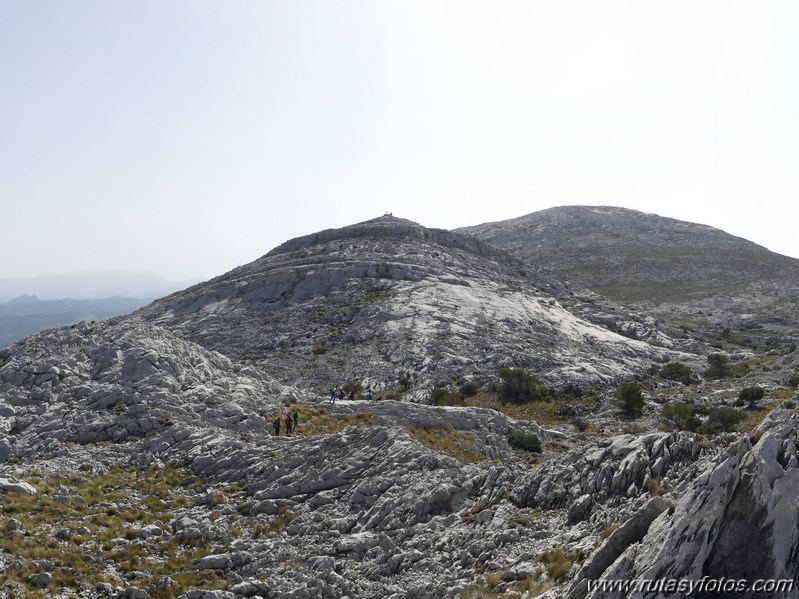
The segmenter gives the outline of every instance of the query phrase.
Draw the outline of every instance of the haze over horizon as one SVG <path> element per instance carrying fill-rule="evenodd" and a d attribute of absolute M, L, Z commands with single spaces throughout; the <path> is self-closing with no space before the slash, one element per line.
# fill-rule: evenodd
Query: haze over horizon
<path fill-rule="evenodd" d="M 206 1 L 114 3 L 86 0 L 66 4 L 48 0 L 35 3 L 0 3 L 0 64 L 5 80 L 0 100 L 0 188 L 6 227 L 0 239 L 0 278 L 37 276 L 78 271 L 148 270 L 173 280 L 212 277 L 256 259 L 290 238 L 360 222 L 388 212 L 433 227 L 449 229 L 512 218 L 561 205 L 614 205 L 715 227 L 779 253 L 799 258 L 799 242 L 791 216 L 799 183 L 796 161 L 799 153 L 799 5 L 785 1 L 643 4 L 626 1 L 562 5 L 540 2 L 325 2 L 222 4 Z"/>

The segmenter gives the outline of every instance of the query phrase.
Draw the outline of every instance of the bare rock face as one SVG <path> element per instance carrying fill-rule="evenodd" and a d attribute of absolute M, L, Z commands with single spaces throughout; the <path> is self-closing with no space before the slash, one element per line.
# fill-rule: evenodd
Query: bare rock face
<path fill-rule="evenodd" d="M 284 382 L 321 389 L 352 378 L 375 388 L 397 387 L 400 378 L 409 377 L 414 387 L 458 384 L 468 379 L 493 380 L 499 367 L 523 366 L 552 384 L 586 386 L 632 377 L 657 354 L 689 363 L 695 357 L 664 348 L 669 345 L 667 336 L 639 330 L 644 342 L 611 331 L 597 319 L 593 323 L 569 311 L 553 294 L 569 295 L 567 289 L 550 281 L 533 266 L 477 240 L 446 231 L 428 229 L 402 219 L 386 217 L 289 241 L 260 259 L 213 280 L 158 301 L 137 313 L 137 317 L 175 330 L 202 345 L 238 359 L 252 360 Z M 583 317 L 599 311 L 589 302 L 581 302 Z M 610 318 L 607 304 L 603 305 L 604 319 Z"/>

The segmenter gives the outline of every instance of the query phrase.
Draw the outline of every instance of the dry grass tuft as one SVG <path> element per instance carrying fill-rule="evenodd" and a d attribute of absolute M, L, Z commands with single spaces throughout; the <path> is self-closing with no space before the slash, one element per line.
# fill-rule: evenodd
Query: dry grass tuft
<path fill-rule="evenodd" d="M 430 429 L 410 427 L 409 432 L 414 439 L 426 446 L 451 456 L 466 464 L 481 462 L 487 459 L 479 447 L 480 443 L 476 436 L 468 432 L 439 428 Z"/>

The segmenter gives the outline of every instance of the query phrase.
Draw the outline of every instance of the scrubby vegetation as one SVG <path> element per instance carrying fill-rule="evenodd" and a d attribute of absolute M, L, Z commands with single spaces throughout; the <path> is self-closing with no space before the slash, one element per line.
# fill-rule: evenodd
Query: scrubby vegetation
<path fill-rule="evenodd" d="M 461 393 L 448 390 L 448 389 L 440 387 L 433 387 L 430 394 L 431 404 L 438 406 L 465 406 L 466 404 Z"/>
<path fill-rule="evenodd" d="M 668 429 L 678 431 L 683 430 L 696 431 L 702 423 L 696 416 L 694 406 L 686 403 L 677 402 L 669 404 L 663 406 L 661 410 L 661 420 Z"/>
<path fill-rule="evenodd" d="M 721 379 L 727 376 L 728 372 L 728 359 L 726 355 L 717 353 L 714 353 L 707 356 L 708 367 L 705 373 L 705 377 L 711 379 Z"/>
<path fill-rule="evenodd" d="M 757 386 L 752 386 L 741 389 L 738 399 L 742 403 L 740 404 L 747 403 L 750 409 L 755 407 L 756 403 L 764 397 L 765 393 L 764 388 Z"/>
<path fill-rule="evenodd" d="M 515 449 L 536 453 L 542 453 L 542 447 L 540 439 L 535 435 L 531 433 L 517 432 L 513 432 L 508 435 L 508 441 L 511 447 Z"/>
<path fill-rule="evenodd" d="M 641 387 L 638 383 L 627 382 L 619 385 L 614 394 L 617 407 L 624 413 L 630 416 L 636 416 L 640 415 L 645 403 Z"/>
<path fill-rule="evenodd" d="M 731 432 L 735 430 L 737 425 L 745 419 L 746 415 L 738 410 L 728 407 L 716 407 L 709 410 L 706 421 L 697 429 L 702 433 L 713 434 L 724 432 Z"/>
<path fill-rule="evenodd" d="M 691 368 L 685 364 L 678 362 L 671 362 L 662 367 L 658 372 L 659 376 L 666 379 L 680 382 L 687 385 L 698 382 L 698 378 Z"/>
<path fill-rule="evenodd" d="M 429 428 L 409 427 L 409 432 L 414 439 L 426 446 L 451 456 L 466 464 L 481 462 L 487 458 L 481 449 L 481 445 L 476 436 L 469 432 L 438 428 Z"/>
<path fill-rule="evenodd" d="M 225 588 L 226 583 L 213 572 L 191 570 L 192 561 L 223 548 L 200 542 L 183 542 L 177 537 L 167 534 L 174 511 L 190 503 L 180 484 L 186 473 L 169 467 L 144 470 L 116 467 L 101 475 L 44 476 L 33 471 L 21 474 L 38 488 L 38 495 L 7 494 L 0 497 L 0 504 L 5 515 L 21 522 L 23 530 L 3 530 L 0 535 L 4 551 L 15 556 L 18 566 L 0 573 L 0 585 L 11 581 L 24 585 L 26 597 L 36 597 L 40 592 L 29 583 L 32 576 L 43 571 L 42 563 L 52 564 L 52 587 L 76 588 L 79 583 L 117 582 L 135 572 L 140 586 L 155 585 L 165 575 L 177 582 L 176 586 L 159 588 L 154 598 L 172 599 L 188 588 L 213 589 Z M 165 531 L 147 539 L 137 531 L 146 525 Z"/>
<path fill-rule="evenodd" d="M 460 393 L 464 396 L 470 397 L 476 395 L 480 389 L 477 383 L 473 381 L 467 381 L 461 385 L 459 389 Z"/>
<path fill-rule="evenodd" d="M 502 384 L 500 388 L 500 396 L 503 400 L 518 403 L 522 403 L 536 401 L 541 401 L 544 397 L 544 391 L 537 378 L 520 368 L 504 368 L 500 370 L 500 377 L 502 380 Z"/>
<path fill-rule="evenodd" d="M 697 405 L 680 402 L 664 405 L 661 411 L 661 421 L 665 427 L 671 430 L 685 430 L 697 432 L 704 434 L 716 434 L 722 432 L 731 432 L 737 429 L 738 424 L 745 420 L 748 416 L 743 412 L 726 406 L 712 407 L 705 405 Z"/>
<path fill-rule="evenodd" d="M 546 401 L 570 401 L 580 397 L 580 390 L 571 385 L 564 390 L 559 391 L 543 384 L 534 376 L 521 368 L 502 368 L 499 372 L 501 383 L 499 390 L 499 397 L 502 401 L 519 404 Z"/>

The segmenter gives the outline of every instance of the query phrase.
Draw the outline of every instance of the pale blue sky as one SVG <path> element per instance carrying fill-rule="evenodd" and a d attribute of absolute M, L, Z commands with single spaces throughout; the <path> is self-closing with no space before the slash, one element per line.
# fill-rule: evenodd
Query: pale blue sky
<path fill-rule="evenodd" d="M 799 180 L 799 3 L 771 1 L 643 2 L 298 1 L 270 2 L 0 0 L 0 197 L 3 217 L 0 278 L 88 270 L 148 269 L 174 279 L 216 275 L 254 259 L 289 238 L 365 220 L 389 211 L 432 227 L 451 228 L 510 218 L 561 204 L 611 204 L 715 226 L 798 258 L 795 212 Z"/>

